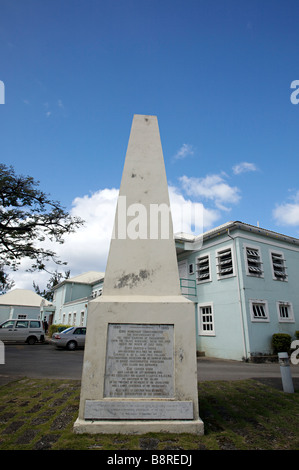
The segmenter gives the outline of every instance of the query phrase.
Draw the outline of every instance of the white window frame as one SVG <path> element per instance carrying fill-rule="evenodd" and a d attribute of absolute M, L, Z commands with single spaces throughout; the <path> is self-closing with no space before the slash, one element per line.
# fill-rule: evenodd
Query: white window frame
<path fill-rule="evenodd" d="M 246 274 L 249 276 L 259 278 L 264 278 L 264 273 L 262 267 L 263 263 L 262 262 L 261 251 L 259 246 L 255 246 L 247 243 L 243 245 L 244 249 L 244 254 L 246 270 Z M 248 261 L 248 255 L 251 256 L 249 255 L 248 250 L 256 251 L 258 254 L 258 258 L 259 258 L 256 262 L 257 265 L 259 265 L 258 269 L 260 269 L 260 272 L 256 271 L 256 272 L 250 270 L 250 268 L 254 268 L 254 266 L 249 266 Z"/>
<path fill-rule="evenodd" d="M 198 335 L 205 336 L 215 336 L 215 326 L 214 309 L 213 302 L 208 302 L 206 303 L 202 303 L 198 304 Z M 212 319 L 208 322 L 203 322 L 203 315 L 210 315 Z M 206 325 L 208 324 L 212 326 L 212 328 L 208 330 L 204 329 L 204 324 Z M 204 313 L 202 309 L 209 308 L 211 312 L 208 312 Z"/>
<path fill-rule="evenodd" d="M 188 266 L 188 275 L 193 275 L 195 273 L 194 268 L 194 263 L 189 263 Z"/>
<path fill-rule="evenodd" d="M 216 251 L 216 259 L 217 275 L 217 279 L 220 280 L 226 279 L 235 276 L 235 267 L 236 263 L 235 262 L 235 258 L 234 249 L 232 244 L 229 245 L 225 246 L 224 246 Z M 226 275 L 222 275 L 219 271 L 220 261 L 219 263 L 220 254 L 223 254 L 229 250 L 231 251 L 232 267 L 232 272 Z"/>
<path fill-rule="evenodd" d="M 207 254 L 199 256 L 196 259 L 196 280 L 197 284 L 205 283 L 210 282 L 212 281 L 211 270 L 211 260 L 210 253 L 207 253 Z M 199 261 L 204 258 L 207 258 L 208 260 L 209 274 L 209 278 L 207 279 L 208 278 L 199 279 L 198 276 L 198 269 Z"/>
<path fill-rule="evenodd" d="M 251 321 L 254 322 L 260 323 L 264 322 L 268 322 L 270 321 L 268 305 L 268 301 L 266 300 L 251 299 L 249 302 L 250 302 L 250 311 Z M 265 317 L 259 317 L 255 316 L 254 311 L 254 305 L 259 306 L 259 305 L 263 306 Z"/>
<path fill-rule="evenodd" d="M 80 313 L 80 325 L 81 327 L 84 326 L 85 316 L 85 312 L 83 309 Z"/>
<path fill-rule="evenodd" d="M 291 302 L 281 301 L 277 301 L 276 303 L 277 307 L 277 311 L 278 317 L 279 322 L 286 323 L 293 323 L 295 322 L 294 315 L 293 306 Z M 283 317 L 281 314 L 281 307 L 286 307 L 288 312 L 288 317 Z"/>
<path fill-rule="evenodd" d="M 269 254 L 270 252 L 270 261 L 271 265 L 272 273 L 273 280 L 283 282 L 287 282 L 288 280 L 287 269 L 286 265 L 286 261 L 284 257 L 284 253 L 283 252 L 278 250 L 270 249 Z M 273 260 L 272 255 L 276 255 L 280 256 L 282 261 L 283 261 L 283 270 L 285 274 L 285 276 L 284 278 L 280 278 L 275 275 L 275 270 L 273 264 Z"/>

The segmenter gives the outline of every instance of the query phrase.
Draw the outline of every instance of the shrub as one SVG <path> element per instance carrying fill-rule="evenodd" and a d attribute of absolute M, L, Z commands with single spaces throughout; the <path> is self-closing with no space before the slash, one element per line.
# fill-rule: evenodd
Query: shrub
<path fill-rule="evenodd" d="M 51 324 L 49 328 L 49 335 L 51 338 L 53 334 L 59 331 L 61 331 L 70 327 L 72 325 L 55 324 Z"/>
<path fill-rule="evenodd" d="M 292 338 L 289 334 L 281 333 L 276 333 L 278 334 L 273 334 L 272 339 L 272 344 L 274 352 L 275 353 L 284 352 L 288 352 L 290 349 Z"/>
<path fill-rule="evenodd" d="M 296 339 L 299 339 L 299 330 L 297 330 L 296 332 L 295 330 L 295 335 Z"/>

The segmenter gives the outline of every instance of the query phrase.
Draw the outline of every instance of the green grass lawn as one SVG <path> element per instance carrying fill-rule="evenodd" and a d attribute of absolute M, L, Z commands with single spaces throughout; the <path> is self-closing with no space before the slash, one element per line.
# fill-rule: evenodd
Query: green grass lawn
<path fill-rule="evenodd" d="M 205 433 L 202 437 L 189 434 L 165 434 L 153 433 L 142 435 L 90 435 L 86 434 L 78 435 L 73 433 L 73 424 L 78 415 L 80 388 L 80 382 L 69 380 L 46 380 L 25 378 L 0 387 L 0 450 L 63 450 L 189 450 L 299 450 L 298 428 L 299 416 L 299 392 L 288 394 L 254 380 L 204 382 L 199 384 L 199 396 L 200 416 L 205 426 Z"/>

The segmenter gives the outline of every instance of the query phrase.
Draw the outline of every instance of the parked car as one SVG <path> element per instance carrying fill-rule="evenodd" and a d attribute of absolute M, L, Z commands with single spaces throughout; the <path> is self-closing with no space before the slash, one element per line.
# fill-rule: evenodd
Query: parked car
<path fill-rule="evenodd" d="M 3 322 L 0 326 L 0 340 L 4 342 L 25 342 L 31 345 L 35 344 L 37 342 L 43 342 L 45 339 L 45 334 L 42 321 L 35 319 L 13 319 Z"/>
<path fill-rule="evenodd" d="M 70 350 L 74 350 L 78 348 L 84 348 L 85 344 L 86 332 L 86 327 L 71 327 L 59 332 L 53 333 L 50 343 L 54 345 L 58 348 L 64 348 Z"/>

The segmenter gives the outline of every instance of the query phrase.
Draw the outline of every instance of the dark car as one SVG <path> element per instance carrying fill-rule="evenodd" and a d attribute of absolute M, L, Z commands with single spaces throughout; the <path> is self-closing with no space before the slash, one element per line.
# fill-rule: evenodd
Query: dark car
<path fill-rule="evenodd" d="M 57 332 L 52 335 L 50 342 L 58 348 L 61 348 L 70 350 L 74 350 L 78 348 L 84 348 L 85 344 L 86 332 L 86 327 L 71 327 L 61 332 Z"/>

